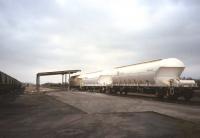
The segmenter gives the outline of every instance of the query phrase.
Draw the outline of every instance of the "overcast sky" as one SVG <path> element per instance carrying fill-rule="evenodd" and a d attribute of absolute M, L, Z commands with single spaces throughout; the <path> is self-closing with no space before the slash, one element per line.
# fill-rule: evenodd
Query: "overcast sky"
<path fill-rule="evenodd" d="M 200 56 L 200 0 L 0 0 L 0 70 L 1 70 L 15 77 L 21 81 L 31 82 L 35 82 L 35 73 L 43 71 L 48 71 L 72 69 L 81 69 L 87 72 L 123 65 L 130 64 L 153 59 L 175 57 L 183 61 L 187 67 L 183 75 L 200 78 L 199 70 L 200 66 L 199 62 Z M 55 77 L 42 78 L 42 82 L 47 82 L 56 81 Z"/>

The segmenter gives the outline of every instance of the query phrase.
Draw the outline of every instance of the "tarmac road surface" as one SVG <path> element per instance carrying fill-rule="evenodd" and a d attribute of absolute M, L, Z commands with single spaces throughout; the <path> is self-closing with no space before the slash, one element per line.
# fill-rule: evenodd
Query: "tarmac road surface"
<path fill-rule="evenodd" d="M 200 124 L 197 122 L 186 121 L 153 112 L 144 112 L 141 110 L 143 105 L 147 104 L 146 101 L 127 98 L 123 98 L 115 96 L 110 96 L 102 94 L 80 93 L 52 92 L 45 94 L 26 94 L 18 96 L 14 99 L 13 98 L 5 99 L 5 97 L 2 103 L 0 100 L 0 137 L 5 138 L 71 138 L 105 138 L 103 137 L 112 138 L 132 137 L 141 138 L 157 138 L 155 137 L 164 138 L 184 138 L 193 137 L 200 138 Z M 170 107 L 165 111 L 170 111 L 172 105 L 167 105 Z M 139 105 L 129 105 L 129 103 L 134 103 Z M 150 106 L 154 106 L 154 101 Z M 139 110 L 141 112 L 133 112 Z M 121 107 L 118 103 L 117 102 L 121 103 Z"/>

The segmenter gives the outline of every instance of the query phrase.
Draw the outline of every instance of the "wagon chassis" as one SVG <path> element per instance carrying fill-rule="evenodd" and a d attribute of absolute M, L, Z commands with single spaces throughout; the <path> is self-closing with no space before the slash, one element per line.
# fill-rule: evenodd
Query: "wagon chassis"
<path fill-rule="evenodd" d="M 113 86 L 73 86 L 73 88 L 82 91 L 86 91 L 103 93 L 116 94 L 118 94 L 117 93 L 126 95 L 129 93 L 138 93 L 153 94 L 158 98 L 162 99 L 163 98 L 167 98 L 171 100 L 176 100 L 180 97 L 184 97 L 185 100 L 188 101 L 192 98 L 193 94 L 193 91 L 197 88 L 193 87 L 175 87 L 173 86 L 169 87 L 151 86 L 123 86 L 115 85 Z"/>

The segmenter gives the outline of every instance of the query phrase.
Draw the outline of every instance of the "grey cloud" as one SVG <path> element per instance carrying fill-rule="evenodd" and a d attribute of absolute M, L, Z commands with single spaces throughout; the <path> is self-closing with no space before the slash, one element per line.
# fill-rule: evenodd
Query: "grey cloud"
<path fill-rule="evenodd" d="M 90 1 L 66 1 L 64 8 L 57 4 L 52 0 L 43 0 L 39 1 L 23 0 L 16 1 L 12 0 L 0 0 L 0 68 L 4 71 L 9 73 L 17 77 L 23 81 L 30 81 L 34 82 L 35 73 L 41 71 L 56 69 L 77 68 L 92 70 L 92 68 L 97 69 L 104 67 L 115 66 L 134 63 L 145 60 L 159 58 L 177 57 L 182 60 L 189 68 L 183 75 L 200 78 L 199 71 L 199 53 L 200 49 L 199 44 L 200 31 L 199 27 L 200 17 L 198 16 L 200 3 L 194 0 L 190 1 L 183 0 L 155 1 L 137 1 L 138 5 L 145 9 L 148 14 L 148 25 L 140 30 L 135 30 L 131 27 L 138 27 L 134 23 L 134 21 L 128 24 L 124 23 L 120 28 L 113 25 L 117 22 L 113 18 L 113 13 L 110 6 L 116 5 L 114 0 L 112 4 L 102 5 L 92 5 Z M 120 21 L 121 16 L 115 15 L 119 20 Z M 167 6 L 172 6 L 168 10 Z M 132 17 L 130 12 L 130 19 Z M 132 26 L 127 25 L 134 24 Z"/>

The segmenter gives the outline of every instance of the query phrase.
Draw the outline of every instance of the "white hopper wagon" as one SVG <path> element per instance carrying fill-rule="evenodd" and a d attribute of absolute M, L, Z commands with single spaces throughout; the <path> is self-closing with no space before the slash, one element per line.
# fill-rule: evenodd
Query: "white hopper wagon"
<path fill-rule="evenodd" d="M 185 66 L 183 62 L 175 58 L 169 58 L 167 59 L 162 59 L 156 60 L 135 64 L 125 66 L 117 67 L 111 70 L 100 71 L 96 72 L 83 74 L 74 76 L 71 79 L 71 84 L 72 86 L 80 88 L 84 90 L 98 90 L 104 92 L 116 93 L 118 92 L 127 94 L 129 92 L 136 92 L 155 93 L 159 98 L 167 97 L 171 99 L 176 99 L 181 96 L 184 96 L 187 101 L 192 97 L 193 89 L 197 87 L 197 86 L 194 80 L 180 80 L 180 76 L 185 68 Z"/>

